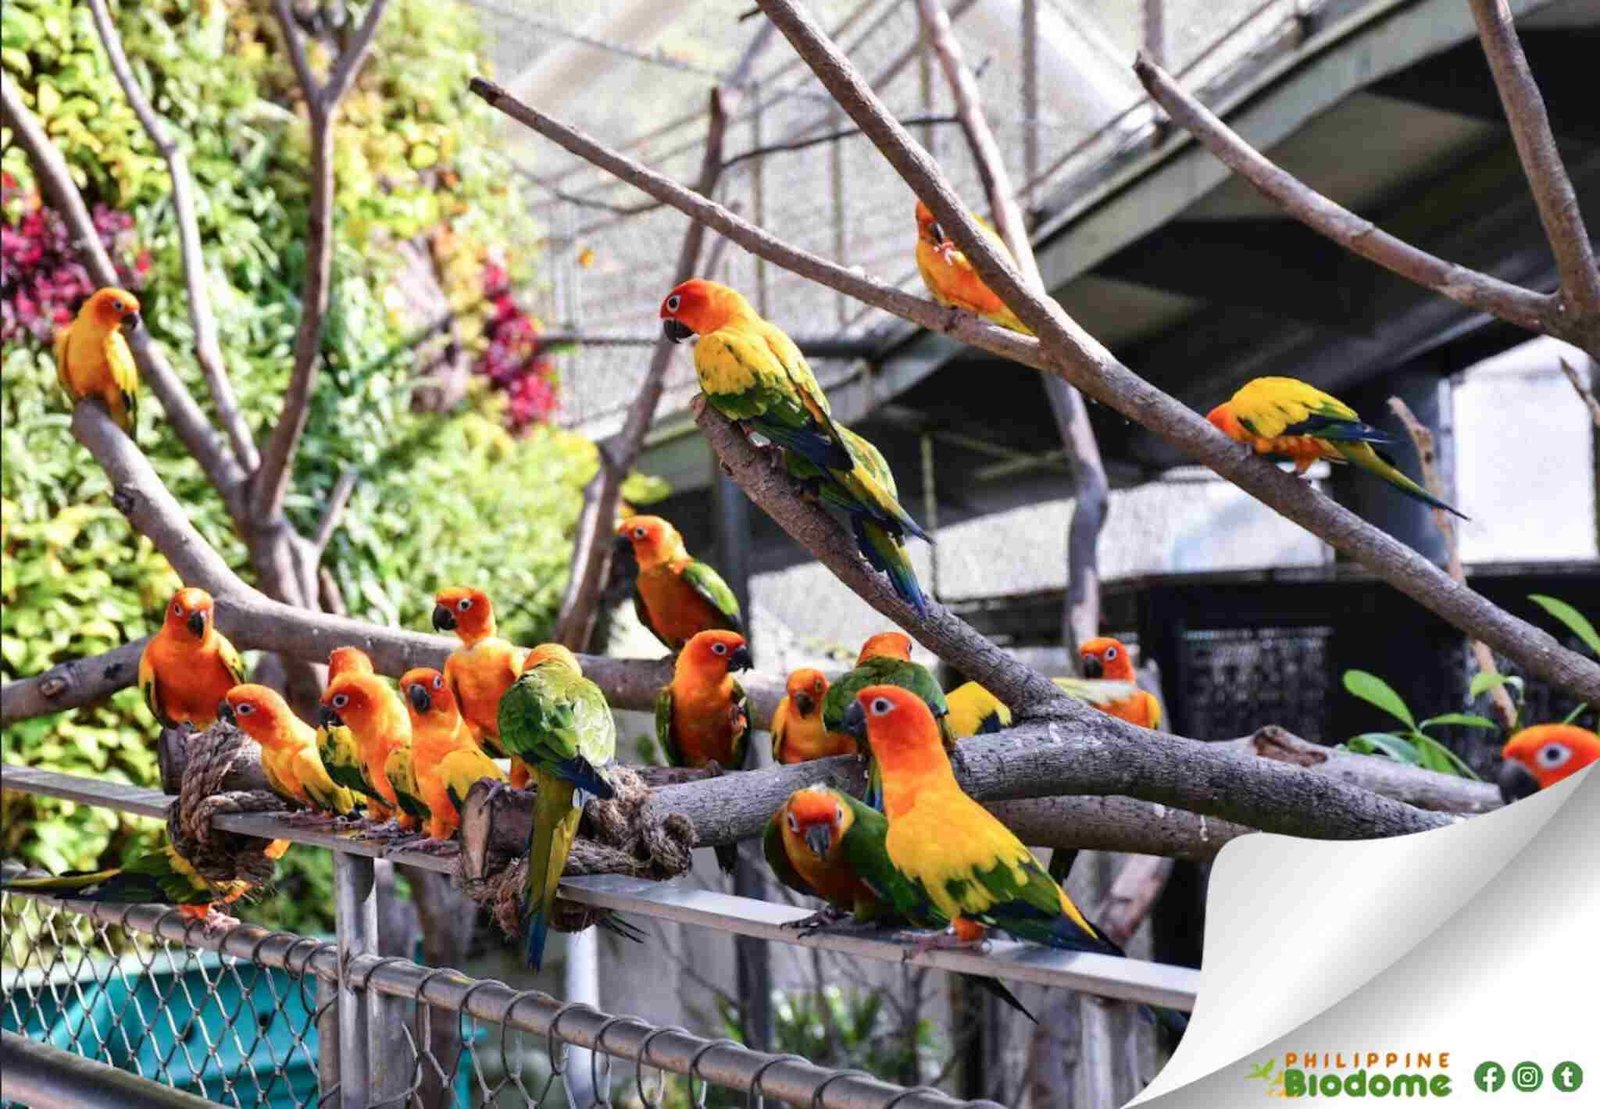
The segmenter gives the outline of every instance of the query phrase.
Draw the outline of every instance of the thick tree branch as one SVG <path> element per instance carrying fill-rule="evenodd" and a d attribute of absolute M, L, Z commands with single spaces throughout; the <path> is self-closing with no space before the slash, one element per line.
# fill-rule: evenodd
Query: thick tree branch
<path fill-rule="evenodd" d="M 6 682 L 0 689 L 0 725 L 97 703 L 136 682 L 139 659 L 149 638 L 144 638 L 118 647 L 99 655 L 66 661 L 37 676 Z"/>
<path fill-rule="evenodd" d="M 98 235 L 89 212 L 61 154 L 33 113 L 22 103 L 20 93 L 8 72 L 0 77 L 0 113 L 27 154 L 45 199 L 65 221 L 75 246 L 97 284 L 112 287 L 119 283 L 117 272 Z M 242 507 L 246 473 L 222 442 L 185 385 L 145 328 L 128 336 L 141 376 L 161 403 L 168 424 L 197 461 L 236 519 Z"/>
<path fill-rule="evenodd" d="M 1589 354 L 1600 357 L 1594 348 L 1600 345 L 1600 273 L 1570 179 L 1556 145 L 1543 100 L 1519 40 L 1506 0 L 1469 0 L 1480 39 L 1505 112 L 1512 136 L 1560 275 L 1561 294 L 1571 318 L 1587 333 Z"/>
<path fill-rule="evenodd" d="M 1149 94 L 1176 123 L 1285 213 L 1348 250 L 1472 310 L 1483 312 L 1536 332 L 1558 336 L 1583 345 L 1578 321 L 1563 311 L 1560 296 L 1534 292 L 1434 256 L 1386 232 L 1319 193 L 1267 159 L 1191 95 L 1160 67 L 1142 55 L 1135 63 L 1135 72 Z"/>
<path fill-rule="evenodd" d="M 188 313 L 195 340 L 195 353 L 219 419 L 230 440 L 236 460 L 248 472 L 260 464 L 254 441 L 241 411 L 221 351 L 200 238 L 192 179 L 182 147 L 175 141 L 138 84 L 105 0 L 88 0 L 94 22 L 116 78 L 145 131 L 167 165 L 185 283 Z"/>

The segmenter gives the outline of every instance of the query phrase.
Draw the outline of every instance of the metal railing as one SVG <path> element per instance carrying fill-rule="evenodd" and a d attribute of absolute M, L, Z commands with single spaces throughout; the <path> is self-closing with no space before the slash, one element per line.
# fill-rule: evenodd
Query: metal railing
<path fill-rule="evenodd" d="M 554 1104 L 566 1093 L 566 1045 L 591 1052 L 584 1076 L 597 1104 L 659 1105 L 670 1090 L 700 1105 L 711 1087 L 813 1107 L 937 1109 L 959 1103 L 937 1090 L 897 1086 L 858 1072 L 832 1069 L 557 999 L 549 994 L 378 954 L 375 859 L 454 874 L 455 857 L 393 849 L 378 841 L 258 814 L 217 817 L 216 825 L 227 830 L 333 850 L 337 938 L 327 941 L 245 925 L 212 930 L 166 906 L 114 905 L 7 894 L 0 905 L 4 1029 L 55 1049 L 119 1067 L 139 1077 L 232 1106 L 283 1105 L 368 1109 L 409 1105 L 425 1087 L 446 1104 L 505 1106 Z M 594 907 L 858 957 L 1074 989 L 1106 997 L 1182 1009 L 1193 1008 L 1199 973 L 1185 968 L 1045 949 L 1018 943 L 995 943 L 986 951 L 914 951 L 883 932 L 800 932 L 785 926 L 807 915 L 806 909 L 695 889 L 682 882 L 655 883 L 616 876 L 591 876 L 563 881 L 562 896 Z M 156 791 L 22 767 L 4 766 L 3 788 L 148 816 L 161 816 L 172 799 Z M 456 1014 L 456 1048 L 435 1044 L 429 1010 Z"/>

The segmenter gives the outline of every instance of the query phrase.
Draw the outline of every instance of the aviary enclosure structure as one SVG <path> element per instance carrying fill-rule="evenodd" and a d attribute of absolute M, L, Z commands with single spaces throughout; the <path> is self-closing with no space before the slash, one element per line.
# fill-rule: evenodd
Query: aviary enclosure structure
<path fill-rule="evenodd" d="M 684 1029 L 604 1012 L 570 970 L 564 997 L 449 970 L 467 957 L 479 901 L 503 918 L 505 882 L 528 835 L 527 795 L 476 787 L 466 803 L 459 847 L 430 851 L 269 811 L 247 755 L 164 736 L 162 790 L 13 765 L 8 744 L 5 788 L 168 821 L 176 837 L 210 850 L 274 837 L 333 853 L 333 941 L 246 925 L 206 928 L 172 910 L 7 896 L 5 1051 L 8 1096 L 62 1105 L 128 1081 L 97 1061 L 228 1104 L 687 1103 L 713 1089 L 819 1106 L 937 1105 L 988 1098 L 1033 1105 L 1120 1105 L 1151 1076 L 1163 1044 L 1125 1002 L 1192 1009 L 1199 975 L 1165 961 L 1037 951 L 1006 941 L 982 951 L 910 948 L 893 934 L 788 928 L 810 911 L 785 900 L 747 849 L 727 891 L 659 881 L 688 868 L 688 849 L 753 841 L 794 790 L 819 781 L 859 793 L 862 765 L 853 755 L 709 776 L 648 771 L 614 808 L 591 810 L 562 891 L 567 926 L 587 925 L 605 911 L 737 937 L 737 978 L 719 1028 Z M 613 222 L 672 207 L 690 218 L 681 242 L 649 239 L 652 276 L 608 297 L 626 324 L 647 320 L 677 279 L 718 269 L 736 246 L 751 257 L 752 300 L 786 327 L 795 304 L 818 306 L 794 332 L 819 364 L 870 363 L 879 340 L 861 306 L 1042 374 L 1075 495 L 1059 639 L 1083 643 L 1104 626 L 1098 556 L 1109 485 L 1088 403 L 1104 407 L 1245 492 L 1360 566 L 1365 591 L 1394 590 L 1470 643 L 1478 680 L 1509 731 L 1517 711 L 1496 671 L 1502 664 L 1551 691 L 1545 704 L 1600 705 L 1600 664 L 1583 652 L 1581 617 L 1564 641 L 1467 585 L 1458 559 L 1443 567 L 1240 444 L 1118 359 L 1052 297 L 1029 235 L 1028 200 L 1050 177 L 1038 136 L 1037 4 L 1023 2 L 1022 186 L 980 98 L 978 70 L 939 1 L 861 6 L 830 32 L 800 3 L 761 0 L 743 55 L 715 76 L 702 141 L 672 155 L 698 165 L 688 185 L 653 165 L 648 151 L 623 152 L 481 76 L 469 89 L 508 119 L 651 200 L 579 195 L 546 175 L 537 187 Z M 352 617 L 324 558 L 351 502 L 353 471 L 324 493 L 314 528 L 297 529 L 288 513 L 310 411 L 333 382 L 324 367 L 337 318 L 335 213 L 341 113 L 385 21 L 389 0 L 337 11 L 276 0 L 270 11 L 306 123 L 307 223 L 289 375 L 275 414 L 255 428 L 242 411 L 220 343 L 186 144 L 151 103 L 104 0 L 89 0 L 94 29 L 123 95 L 167 167 L 195 371 L 179 367 L 147 329 L 129 336 L 142 380 L 162 417 L 131 439 L 96 401 L 74 407 L 70 432 L 105 474 L 110 502 L 183 580 L 215 597 L 218 626 L 242 649 L 264 652 L 260 673 L 309 718 L 334 647 L 359 645 L 384 675 L 443 665 L 455 640 Z M 1084 704 L 936 600 L 919 614 L 861 557 L 850 534 L 726 418 L 697 397 L 692 418 L 715 454 L 718 512 L 733 537 L 747 500 L 866 604 L 965 679 L 979 682 L 1011 708 L 1012 726 L 961 741 L 952 758 L 960 782 L 1032 847 L 1103 853 L 1073 879 L 1109 937 L 1129 943 L 1174 873 L 1254 829 L 1324 839 L 1426 832 L 1501 803 L 1492 785 L 1393 758 L 1312 744 L 1258 718 L 1253 735 L 1186 735 L 1144 730 Z M 1136 76 L 1150 97 L 1094 140 L 1157 151 L 1196 141 L 1315 235 L 1454 304 L 1600 357 L 1600 277 L 1570 179 L 1506 0 L 1459 0 L 1471 13 L 1559 281 L 1553 292 L 1528 288 L 1430 255 L 1318 194 L 1255 150 L 1160 65 L 1164 4 L 1150 0 Z M 583 318 L 545 337 L 551 358 L 575 344 L 574 374 L 597 352 L 632 366 L 584 497 L 553 637 L 581 652 L 599 644 L 623 486 L 645 450 L 664 392 L 687 382 L 666 339 L 623 335 L 610 319 Z M 760 169 L 767 157 L 816 139 L 843 173 L 839 142 L 870 143 L 898 181 L 892 237 L 837 217 L 829 257 L 800 247 L 773 216 L 784 182 Z M 41 112 L 42 90 L 6 61 L 3 125 L 97 286 L 119 285 L 119 270 Z M 897 280 L 914 196 L 1026 329 L 1007 330 L 870 274 L 893 240 Z M 97 703 L 135 681 L 143 641 L 7 680 L 1 695 L 6 728 Z M 914 38 L 887 68 L 915 65 L 951 111 L 898 120 L 838 41 L 915 7 Z M 829 130 L 769 143 L 756 122 L 749 151 L 730 154 L 729 128 L 767 105 L 751 74 L 787 41 L 786 67 Z M 180 441 L 225 510 L 234 564 L 200 533 L 141 445 L 153 434 Z M 583 668 L 616 710 L 651 711 L 672 663 L 580 654 Z M 928 969 L 953 972 L 950 1042 L 932 1053 L 923 1041 Z M 601 958 L 694 971 L 658 928 L 639 950 L 605 941 Z M 967 974 L 1011 982 L 1041 1020 L 1036 1030 L 976 993 Z M 979 188 L 963 196 L 913 132 L 962 149 Z M 765 728 L 784 689 L 781 673 L 746 674 L 752 723 Z M 420 916 L 422 958 L 396 938 L 396 865 Z M 840 1001 L 870 981 L 896 1016 L 880 1022 Z M 775 990 L 770 948 L 796 951 L 800 987 Z M 1296 6 L 1296 35 L 1311 38 L 1331 5 Z M 737 592 L 748 575 L 735 541 L 717 553 Z M 734 171 L 750 174 L 748 203 L 730 201 L 724 184 Z M 419 345 L 450 335 L 450 318 L 421 328 Z M 559 242 L 578 248 L 598 232 L 567 226 Z M 423 383 L 447 398 L 459 385 L 439 371 Z M 1003 1026 L 1027 1044 L 1019 1053 L 995 1042 Z M 1600 420 L 1588 383 L 1575 371 L 1572 384 Z M 974 207 L 991 214 L 998 240 L 972 217 Z"/>

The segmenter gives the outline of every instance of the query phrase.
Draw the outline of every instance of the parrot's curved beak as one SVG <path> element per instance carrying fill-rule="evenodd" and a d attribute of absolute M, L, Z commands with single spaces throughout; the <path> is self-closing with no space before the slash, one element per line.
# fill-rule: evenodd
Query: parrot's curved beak
<path fill-rule="evenodd" d="M 121 326 L 122 330 L 129 332 L 137 331 L 140 327 L 142 322 L 139 312 L 132 312 L 122 316 Z"/>
<path fill-rule="evenodd" d="M 813 824 L 806 828 L 803 838 L 808 849 L 819 858 L 825 858 L 831 848 L 831 836 L 829 827 L 825 824 Z"/>
<path fill-rule="evenodd" d="M 663 335 L 674 344 L 680 343 L 689 338 L 694 334 L 693 330 L 678 320 L 669 318 L 662 321 L 662 327 Z"/>
<path fill-rule="evenodd" d="M 1498 779 L 1499 790 L 1504 803 L 1509 804 L 1538 792 L 1540 785 L 1533 775 L 1521 762 L 1509 759 L 1503 763 Z"/>
<path fill-rule="evenodd" d="M 427 713 L 431 708 L 432 703 L 431 697 L 425 687 L 419 684 L 412 684 L 407 690 L 407 696 L 413 708 L 419 713 Z"/>
<path fill-rule="evenodd" d="M 1104 666 L 1102 661 L 1099 657 L 1092 655 L 1087 655 L 1082 658 L 1082 666 L 1084 678 L 1097 679 L 1102 678 L 1104 671 Z"/>
<path fill-rule="evenodd" d="M 793 703 L 798 713 L 802 716 L 809 717 L 815 709 L 816 704 L 815 700 L 810 694 L 803 692 L 798 692 L 793 695 Z"/>
<path fill-rule="evenodd" d="M 432 614 L 432 626 L 439 631 L 451 631 L 456 629 L 457 621 L 453 612 L 449 607 L 441 604 L 436 604 Z"/>
<path fill-rule="evenodd" d="M 206 614 L 202 611 L 197 611 L 190 614 L 186 621 L 186 626 L 191 633 L 198 637 L 204 634 L 206 623 Z"/>
<path fill-rule="evenodd" d="M 847 708 L 842 720 L 842 728 L 845 733 L 853 737 L 864 749 L 868 743 L 866 712 L 859 702 L 852 702 Z"/>
<path fill-rule="evenodd" d="M 329 706 L 324 705 L 319 708 L 319 723 L 324 727 L 341 727 L 345 726 L 341 716 Z"/>
<path fill-rule="evenodd" d="M 237 726 L 237 720 L 235 712 L 232 706 L 225 699 L 218 704 L 217 713 L 218 719 L 230 725 Z"/>
<path fill-rule="evenodd" d="M 733 650 L 729 657 L 728 667 L 730 671 L 747 671 L 753 667 L 753 658 L 747 645 L 741 645 Z"/>

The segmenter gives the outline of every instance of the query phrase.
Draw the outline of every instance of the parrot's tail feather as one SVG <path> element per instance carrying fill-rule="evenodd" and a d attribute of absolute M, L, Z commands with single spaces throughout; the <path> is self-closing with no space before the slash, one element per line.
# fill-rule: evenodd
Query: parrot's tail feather
<path fill-rule="evenodd" d="M 524 902 L 524 952 L 527 965 L 538 971 L 542 966 L 542 958 L 558 884 L 565 867 L 581 814 L 572 804 L 575 787 L 542 768 L 537 770 L 538 786 L 534 806 L 534 824 L 529 849 L 527 883 Z"/>
<path fill-rule="evenodd" d="M 1038 1025 L 1038 1020 L 1003 983 L 994 978 L 973 977 L 973 981 L 982 989 L 1018 1012 L 1033 1023 Z"/>
<path fill-rule="evenodd" d="M 873 567 L 888 576 L 897 594 L 917 611 L 919 616 L 927 616 L 927 600 L 916 577 L 915 571 L 903 541 L 872 521 L 859 516 L 852 516 L 851 521 L 858 548 L 862 554 Z"/>
<path fill-rule="evenodd" d="M 1470 519 L 1451 505 L 1432 495 L 1429 491 L 1406 475 L 1368 443 L 1335 444 L 1342 455 L 1354 465 L 1376 475 L 1403 493 L 1434 508 L 1446 511 L 1465 521 Z"/>
<path fill-rule="evenodd" d="M 1181 1036 L 1187 1029 L 1190 1020 L 1187 1015 L 1179 1011 L 1155 1006 L 1141 1005 L 1139 1010 L 1142 1016 L 1176 1036 Z"/>
<path fill-rule="evenodd" d="M 0 887 L 10 890 L 67 896 L 88 900 L 118 903 L 168 903 L 172 899 L 161 887 L 156 877 L 148 874 L 130 873 L 120 869 L 109 869 L 92 872 L 70 872 L 51 877 L 7 879 L 0 883 Z"/>
<path fill-rule="evenodd" d="M 536 909 L 528 915 L 524 928 L 524 956 L 525 964 L 536 971 L 542 969 L 542 958 L 548 934 L 549 924 L 547 914 L 541 909 Z"/>
<path fill-rule="evenodd" d="M 738 857 L 737 846 L 733 844 L 725 844 L 714 847 L 714 852 L 721 870 L 726 874 L 732 874 L 736 867 Z"/>
<path fill-rule="evenodd" d="M 1065 885 L 1075 861 L 1079 853 L 1077 849 L 1061 848 L 1056 848 L 1052 852 L 1049 864 L 1047 869 L 1050 876 L 1058 885 Z"/>
<path fill-rule="evenodd" d="M 596 924 L 610 932 L 632 942 L 641 943 L 645 942 L 646 935 L 643 931 L 614 914 L 610 913 L 600 918 Z"/>
<path fill-rule="evenodd" d="M 562 779 L 576 786 L 586 794 L 602 800 L 609 800 L 614 797 L 615 791 L 604 768 L 597 767 L 581 756 L 576 756 L 561 763 L 557 772 Z"/>

